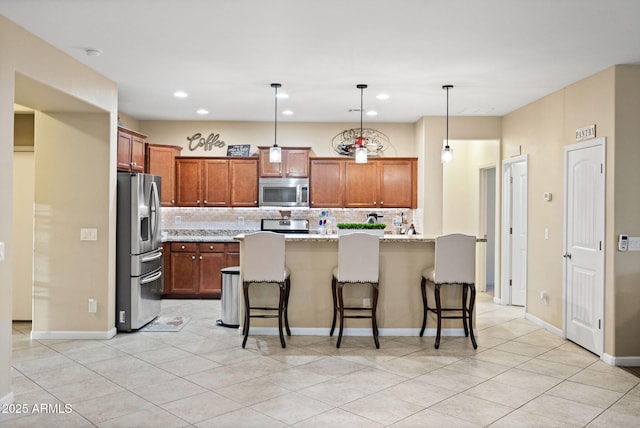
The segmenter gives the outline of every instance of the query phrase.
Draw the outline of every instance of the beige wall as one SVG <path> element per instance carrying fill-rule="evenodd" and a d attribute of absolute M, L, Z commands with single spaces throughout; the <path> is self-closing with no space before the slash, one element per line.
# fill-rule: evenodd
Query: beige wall
<path fill-rule="evenodd" d="M 114 247 L 110 245 L 110 234 L 109 213 L 111 200 L 107 197 L 109 193 L 111 165 L 104 160 L 109 159 L 109 144 L 103 140 L 109 133 L 110 120 L 101 114 L 54 114 L 36 113 L 36 126 L 37 146 L 36 161 L 34 271 L 34 317 L 32 327 L 33 332 L 109 331 L 115 327 L 114 285 L 115 281 Z M 98 241 L 80 241 L 80 228 L 95 228 L 98 232 Z M 88 313 L 88 298 L 97 300 L 98 309 L 97 313 Z"/>
<path fill-rule="evenodd" d="M 606 296 L 607 308 L 613 314 L 606 319 L 616 327 L 611 330 L 606 330 L 606 346 L 616 351 L 614 355 L 640 356 L 640 310 L 638 304 L 640 300 L 640 252 L 624 253 L 615 251 L 618 234 L 623 233 L 640 237 L 640 66 L 616 66 L 615 71 L 615 155 L 610 155 L 610 148 L 607 152 L 609 172 L 608 178 L 614 176 L 615 188 L 607 186 L 607 193 L 614 193 L 612 198 L 608 197 L 607 226 L 607 292 Z M 615 219 L 612 227 L 609 223 L 611 219 Z M 614 286 L 609 286 L 612 281 Z"/>
<path fill-rule="evenodd" d="M 575 129 L 596 123 L 597 136 L 607 138 L 606 163 L 605 299 L 604 350 L 606 354 L 617 357 L 640 356 L 640 314 L 637 303 L 640 299 L 638 260 L 640 253 L 621 253 L 616 251 L 618 233 L 640 236 L 640 222 L 637 214 L 640 210 L 640 170 L 637 166 L 640 161 L 640 146 L 637 142 L 640 129 L 640 66 L 615 66 L 569 86 L 505 116 L 503 120 L 503 156 L 507 146 L 522 146 L 522 154 L 529 154 L 529 266 L 527 306 L 528 312 L 558 328 L 562 328 L 564 303 L 563 298 L 563 155 L 565 146 L 575 143 Z M 538 297 L 542 289 L 550 295 L 549 305 L 545 305 Z M 543 201 L 542 192 L 551 192 L 554 199 L 550 202 Z M 550 230 L 549 240 L 544 239 L 544 227 Z"/>
<path fill-rule="evenodd" d="M 16 151 L 13 156 L 14 172 L 13 208 L 14 212 L 13 226 L 14 248 L 13 271 L 13 293 L 12 316 L 13 320 L 22 320 L 27 321 L 32 319 L 33 256 L 33 217 L 35 182 L 35 160 L 33 151 Z M 33 137 L 33 128 L 30 133 Z"/>
<path fill-rule="evenodd" d="M 269 146 L 274 144 L 274 124 L 267 122 L 221 122 L 199 121 L 140 121 L 138 131 L 147 135 L 150 143 L 183 146 L 181 156 L 226 156 L 227 147 L 218 148 L 214 147 L 209 152 L 200 148 L 192 152 L 188 147 L 187 137 L 199 133 L 205 138 L 212 134 L 219 134 L 219 139 L 230 145 L 250 144 L 252 153 L 256 151 L 258 146 Z M 358 128 L 360 124 L 338 123 L 298 123 L 278 122 L 278 145 L 285 147 L 311 147 L 315 156 L 336 156 L 331 147 L 332 138 L 346 129 Z M 391 157 L 403 156 L 412 157 L 417 156 L 414 141 L 414 125 L 407 123 L 378 123 L 364 126 L 376 129 L 389 137 L 391 143 L 384 156 Z"/>
<path fill-rule="evenodd" d="M 108 226 L 102 235 L 104 239 L 99 244 L 102 257 L 107 257 L 102 262 L 109 266 L 109 276 L 101 279 L 103 288 L 114 289 L 114 263 L 112 253 L 109 249 L 114 247 L 115 235 L 115 168 L 117 89 L 115 84 L 12 23 L 0 15 L 0 109 L 0 165 L 0 201 L 13 201 L 13 160 L 14 102 L 43 111 L 55 108 L 59 98 L 48 96 L 55 92 L 67 94 L 68 108 L 76 108 L 81 104 L 93 111 L 103 111 L 110 128 L 101 127 L 102 135 L 96 138 L 110 149 L 92 152 L 87 156 L 68 156 L 68 161 L 58 166 L 72 174 L 78 163 L 89 162 L 104 162 L 105 169 L 99 168 L 84 177 L 87 182 L 96 179 L 109 181 L 108 190 L 101 189 L 102 210 L 91 214 L 94 221 L 106 222 Z M 0 322 L 0 402 L 6 402 L 11 399 L 10 383 L 13 264 L 15 253 L 13 231 L 13 203 L 0 204 L 0 242 L 6 243 L 6 256 L 4 261 L 0 261 Z M 83 305 L 81 314 L 69 306 L 52 308 L 52 312 L 41 315 L 46 319 L 76 319 L 75 328 L 82 329 L 87 306 Z M 69 291 L 81 293 L 86 286 L 83 274 L 78 278 L 66 277 L 69 282 L 64 285 Z M 56 251 L 64 249 L 75 253 L 77 248 L 82 246 L 77 235 L 62 241 Z M 21 85 L 28 81 L 37 82 L 38 91 L 30 91 L 27 86 L 16 87 L 18 80 Z M 69 188 L 58 190 L 67 194 L 75 192 L 77 187 L 73 185 Z M 58 216 L 50 226 L 54 228 L 59 227 L 63 219 Z M 106 321 L 98 328 L 103 331 L 111 328 Z M 42 91 L 43 88 L 55 88 L 55 91 Z"/>

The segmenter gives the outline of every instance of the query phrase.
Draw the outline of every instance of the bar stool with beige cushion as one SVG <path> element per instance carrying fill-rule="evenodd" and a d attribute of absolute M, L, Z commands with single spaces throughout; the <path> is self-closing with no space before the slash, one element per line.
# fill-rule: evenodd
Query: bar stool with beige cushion
<path fill-rule="evenodd" d="M 376 316 L 379 286 L 379 237 L 371 234 L 357 232 L 339 236 L 338 248 L 338 266 L 332 271 L 332 291 L 334 308 L 332 325 L 330 333 L 332 337 L 336 323 L 337 313 L 340 313 L 340 323 L 339 334 L 336 347 L 339 348 L 342 340 L 345 318 L 371 318 L 373 336 L 376 348 L 379 348 L 378 331 Z M 372 288 L 371 307 L 344 307 L 343 292 L 344 285 L 371 284 Z M 370 314 L 353 314 L 345 315 L 345 310 L 352 312 L 370 311 Z"/>
<path fill-rule="evenodd" d="M 271 232 L 257 232 L 244 236 L 244 250 L 242 262 L 243 288 L 245 308 L 245 319 L 243 331 L 244 337 L 241 347 L 245 347 L 249 332 L 251 318 L 278 318 L 278 325 L 280 340 L 282 348 L 286 347 L 282 326 L 284 320 L 287 336 L 291 335 L 288 319 L 288 304 L 290 289 L 290 274 L 285 265 L 285 242 L 284 235 Z M 277 284 L 279 288 L 279 301 L 277 306 L 261 306 L 251 307 L 249 297 L 249 288 L 250 284 Z M 259 310 L 260 314 L 251 315 L 251 310 Z M 277 315 L 271 312 L 277 311 Z"/>
<path fill-rule="evenodd" d="M 423 321 L 420 336 L 423 336 L 426 327 L 428 310 L 437 315 L 437 331 L 435 343 L 435 348 L 438 349 L 440 344 L 442 319 L 462 319 L 465 335 L 470 337 L 473 347 L 478 348 L 473 331 L 473 310 L 475 302 L 475 269 L 476 237 L 460 234 L 450 234 L 436 237 L 434 266 L 424 270 L 422 274 L 421 288 L 423 303 Z M 441 302 L 441 285 L 462 285 L 462 295 L 461 308 L 443 308 Z M 434 283 L 435 308 L 429 306 L 427 301 L 426 282 Z M 443 315 L 443 313 L 451 311 L 460 313 L 456 315 Z"/>

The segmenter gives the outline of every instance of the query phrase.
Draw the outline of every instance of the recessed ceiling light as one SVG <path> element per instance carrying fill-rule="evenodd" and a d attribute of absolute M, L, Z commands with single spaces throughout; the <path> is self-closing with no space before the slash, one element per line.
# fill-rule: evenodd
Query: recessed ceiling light
<path fill-rule="evenodd" d="M 188 97 L 188 94 L 186 92 L 182 91 L 177 91 L 172 95 L 177 98 L 184 98 Z"/>
<path fill-rule="evenodd" d="M 367 111 L 366 114 L 368 116 L 376 116 L 379 114 L 375 111 L 371 110 L 369 111 Z"/>
<path fill-rule="evenodd" d="M 200 115 L 205 115 L 209 113 L 209 111 L 205 109 L 198 109 L 196 113 Z"/>
<path fill-rule="evenodd" d="M 283 113 L 281 114 L 286 115 L 292 115 L 295 113 L 291 110 L 285 110 L 281 112 Z"/>
<path fill-rule="evenodd" d="M 382 94 L 379 94 L 375 97 L 379 100 L 385 100 L 389 99 L 389 95 L 384 93 L 380 93 Z"/>

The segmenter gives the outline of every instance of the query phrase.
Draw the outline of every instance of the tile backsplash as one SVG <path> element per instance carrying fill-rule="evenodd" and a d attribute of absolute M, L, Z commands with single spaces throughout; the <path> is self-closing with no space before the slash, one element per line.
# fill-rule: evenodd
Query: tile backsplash
<path fill-rule="evenodd" d="M 328 218 L 333 225 L 340 223 L 361 223 L 366 221 L 368 214 L 373 212 L 383 217 L 380 222 L 387 224 L 386 233 L 394 233 L 393 218 L 402 214 L 407 218 L 408 225 L 413 223 L 419 234 L 421 229 L 419 210 L 405 209 L 356 209 L 342 208 L 338 209 L 302 208 L 284 208 L 280 209 L 267 207 L 256 208 L 183 208 L 163 207 L 161 211 L 163 229 L 256 230 L 260 230 L 260 219 L 277 219 L 282 218 L 281 211 L 285 214 L 290 211 L 290 217 L 294 219 L 309 219 L 310 232 L 314 232 L 320 219 Z M 321 212 L 325 212 L 325 216 L 321 217 Z"/>

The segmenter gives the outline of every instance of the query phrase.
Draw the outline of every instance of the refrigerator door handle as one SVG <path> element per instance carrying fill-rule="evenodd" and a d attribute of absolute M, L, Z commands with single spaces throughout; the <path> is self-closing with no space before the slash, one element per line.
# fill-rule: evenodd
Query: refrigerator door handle
<path fill-rule="evenodd" d="M 143 263 L 151 261 L 156 260 L 162 257 L 162 253 L 161 251 L 157 251 L 151 255 L 144 257 L 140 260 Z"/>
<path fill-rule="evenodd" d="M 144 278 L 140 280 L 140 285 L 145 284 L 156 281 L 158 279 L 162 276 L 162 271 L 159 271 L 154 274 L 150 276 Z"/>
<path fill-rule="evenodd" d="M 156 183 L 153 180 L 151 183 L 151 189 L 150 214 L 152 218 L 151 227 L 152 228 L 151 233 L 153 243 L 157 242 L 159 234 L 160 216 L 160 202 Z"/>

